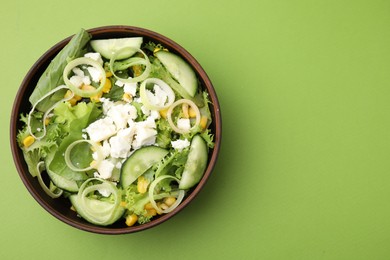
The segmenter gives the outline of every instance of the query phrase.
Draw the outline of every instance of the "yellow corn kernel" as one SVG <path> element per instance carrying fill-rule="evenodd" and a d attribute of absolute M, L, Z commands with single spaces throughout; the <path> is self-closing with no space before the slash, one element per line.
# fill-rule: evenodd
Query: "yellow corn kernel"
<path fill-rule="evenodd" d="M 83 98 L 80 96 L 76 95 L 75 96 L 71 90 L 67 90 L 67 91 L 64 96 L 65 99 L 72 97 L 72 98 L 67 101 L 73 106 L 76 105 L 77 101 L 81 100 Z"/>
<path fill-rule="evenodd" d="M 168 206 L 170 207 L 171 206 L 176 202 L 176 198 L 174 197 L 167 197 L 164 199 L 164 203 Z"/>
<path fill-rule="evenodd" d="M 127 102 L 131 102 L 132 100 L 132 96 L 130 94 L 126 93 L 124 93 L 122 97 L 123 100 Z"/>
<path fill-rule="evenodd" d="M 73 99 L 77 100 L 75 101 L 79 101 L 83 98 L 81 96 L 75 95 L 74 95 Z"/>
<path fill-rule="evenodd" d="M 77 104 L 77 100 L 73 98 L 67 101 L 72 105 L 70 106 L 75 106 Z"/>
<path fill-rule="evenodd" d="M 196 113 L 194 109 L 190 106 L 188 110 L 188 114 L 190 118 L 195 118 L 196 117 Z"/>
<path fill-rule="evenodd" d="M 109 93 L 110 89 L 111 91 L 112 84 L 110 79 L 108 78 L 107 77 L 104 85 L 102 89 L 102 92 L 105 93 Z"/>
<path fill-rule="evenodd" d="M 145 215 L 145 216 L 149 217 L 156 216 L 157 215 L 157 211 L 153 208 L 154 209 L 148 209 Z"/>
<path fill-rule="evenodd" d="M 90 97 L 90 99 L 91 101 L 96 103 L 99 102 L 100 102 L 100 98 L 102 97 L 102 92 L 98 93 L 97 95 L 93 96 Z"/>
<path fill-rule="evenodd" d="M 128 204 L 124 201 L 121 201 L 120 204 L 121 207 L 126 207 L 127 205 Z"/>
<path fill-rule="evenodd" d="M 67 91 L 64 96 L 64 98 L 71 98 L 69 97 L 73 96 L 73 92 L 71 90 L 67 90 Z"/>
<path fill-rule="evenodd" d="M 208 120 L 206 116 L 202 116 L 200 121 L 200 125 L 202 129 L 206 129 Z"/>
<path fill-rule="evenodd" d="M 100 102 L 100 99 L 102 95 L 102 92 L 99 93 L 95 95 L 90 97 L 90 100 L 93 102 Z M 97 89 L 90 85 L 82 85 L 80 89 L 86 91 L 94 91 Z"/>
<path fill-rule="evenodd" d="M 189 118 L 189 107 L 187 103 L 183 103 L 182 106 L 183 117 L 185 118 Z"/>
<path fill-rule="evenodd" d="M 50 122 L 50 118 L 46 117 L 44 121 L 44 124 L 47 126 Z"/>
<path fill-rule="evenodd" d="M 106 78 L 111 78 L 109 77 L 113 76 L 112 72 L 110 71 L 106 71 Z"/>
<path fill-rule="evenodd" d="M 166 120 L 167 116 L 168 109 L 164 109 L 159 111 L 161 117 L 165 118 Z"/>
<path fill-rule="evenodd" d="M 125 222 L 127 226 L 132 226 L 137 222 L 138 218 L 136 214 L 130 214 L 132 215 L 128 215 L 126 218 L 126 222 Z"/>
<path fill-rule="evenodd" d="M 153 51 L 154 54 L 159 51 L 163 50 L 164 51 L 168 52 L 170 51 L 166 48 L 164 48 L 156 47 Z"/>
<path fill-rule="evenodd" d="M 153 50 L 153 54 L 154 54 L 162 49 L 158 47 Z"/>
<path fill-rule="evenodd" d="M 145 203 L 144 209 L 149 210 L 154 209 L 154 208 L 150 202 L 146 204 Z"/>
<path fill-rule="evenodd" d="M 145 177 L 141 176 L 139 178 L 138 176 L 137 187 L 138 192 L 142 194 L 146 192 L 147 190 L 147 188 L 149 184 L 149 182 Z"/>
<path fill-rule="evenodd" d="M 32 145 L 35 141 L 35 138 L 32 136 L 31 135 L 27 136 L 25 139 L 24 137 L 23 144 L 26 149 L 27 148 Z"/>
<path fill-rule="evenodd" d="M 167 204 L 163 203 L 159 203 L 158 206 L 161 210 L 165 210 L 169 208 L 169 206 Z"/>
<path fill-rule="evenodd" d="M 132 68 L 135 78 L 136 77 L 140 76 L 143 72 L 142 66 L 140 65 L 134 65 Z"/>

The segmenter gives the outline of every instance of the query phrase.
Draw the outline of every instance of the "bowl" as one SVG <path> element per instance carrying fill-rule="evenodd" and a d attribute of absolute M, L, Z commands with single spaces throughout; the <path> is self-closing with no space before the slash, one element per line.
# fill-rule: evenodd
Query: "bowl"
<path fill-rule="evenodd" d="M 102 39 L 140 36 L 144 37 L 144 42 L 151 41 L 161 44 L 180 56 L 193 68 L 199 79 L 202 88 L 208 91 L 212 104 L 210 108 L 213 123 L 209 126 L 214 135 L 214 140 L 215 144 L 214 148 L 209 150 L 208 163 L 203 176 L 198 184 L 189 191 L 179 206 L 170 213 L 159 215 L 146 224 L 131 226 L 127 226 L 124 221 L 120 221 L 108 226 L 100 226 L 92 224 L 79 217 L 75 211 L 71 210 L 71 205 L 69 200 L 61 197 L 56 199 L 49 197 L 42 189 L 36 178 L 32 177 L 29 172 L 21 150 L 18 146 L 16 139 L 19 129 L 23 126 L 19 119 L 21 113 L 27 114 L 30 110 L 31 106 L 28 99 L 34 88 L 39 78 L 54 57 L 70 40 L 72 36 L 67 37 L 53 46 L 40 57 L 31 68 L 26 75 L 21 84 L 14 100 L 10 122 L 10 138 L 12 154 L 16 168 L 21 179 L 27 189 L 31 195 L 46 211 L 59 220 L 75 228 L 89 232 L 104 234 L 123 234 L 136 232 L 154 227 L 170 219 L 185 208 L 199 193 L 205 185 L 211 174 L 216 163 L 221 143 L 221 117 L 218 99 L 212 83 L 204 70 L 193 56 L 176 42 L 160 34 L 147 29 L 130 26 L 106 26 L 86 30 L 92 35 L 92 39 Z"/>

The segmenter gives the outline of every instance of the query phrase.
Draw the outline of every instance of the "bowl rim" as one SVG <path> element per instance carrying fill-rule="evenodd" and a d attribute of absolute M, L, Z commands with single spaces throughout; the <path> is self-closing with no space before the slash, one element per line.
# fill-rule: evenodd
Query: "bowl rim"
<path fill-rule="evenodd" d="M 145 224 L 128 227 L 113 228 L 109 226 L 97 226 L 81 219 L 77 221 L 70 217 L 54 209 L 52 205 L 47 201 L 47 197 L 42 195 L 42 191 L 37 191 L 32 185 L 32 178 L 26 167 L 24 159 L 16 140 L 21 103 L 33 77 L 40 77 L 37 72 L 46 68 L 48 62 L 69 42 L 73 35 L 69 36 L 50 47 L 30 68 L 21 83 L 15 97 L 11 112 L 10 123 L 10 142 L 13 160 L 19 175 L 23 183 L 31 195 L 38 203 L 42 207 L 54 217 L 67 224 L 78 229 L 89 232 L 103 234 L 123 234 L 132 233 L 151 228 L 160 224 L 171 218 L 183 209 L 199 194 L 200 190 L 204 187 L 214 168 L 220 151 L 222 134 L 222 120 L 219 101 L 212 83 L 205 71 L 199 63 L 189 52 L 176 42 L 165 36 L 151 30 L 135 26 L 121 25 L 111 25 L 87 29 L 94 39 L 103 38 L 107 35 L 115 34 L 119 35 L 140 36 L 144 36 L 162 44 L 181 56 L 192 66 L 210 96 L 213 108 L 212 109 L 213 123 L 215 127 L 214 140 L 215 145 L 213 149 L 210 153 L 209 161 L 203 176 L 200 181 L 191 191 L 176 209 L 169 213 L 161 215 L 157 218 Z"/>

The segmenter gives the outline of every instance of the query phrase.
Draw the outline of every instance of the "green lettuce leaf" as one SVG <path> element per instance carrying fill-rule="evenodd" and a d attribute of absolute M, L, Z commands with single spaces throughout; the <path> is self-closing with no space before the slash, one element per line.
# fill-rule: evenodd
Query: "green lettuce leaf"
<path fill-rule="evenodd" d="M 39 140 L 35 140 L 33 144 L 27 147 L 23 146 L 23 140 L 30 135 L 26 125 L 20 130 L 17 136 L 17 141 L 22 151 L 30 173 L 34 177 L 38 175 L 37 164 L 45 159 L 50 152 L 58 147 L 58 141 L 59 137 L 63 134 L 61 128 L 56 124 L 47 125 L 46 134 L 43 138 Z M 21 118 L 22 121 L 27 122 L 27 118 L 22 115 Z M 37 115 L 33 114 L 32 117 L 35 120 L 38 116 L 38 118 L 42 115 Z"/>
<path fill-rule="evenodd" d="M 75 172 L 67 167 L 64 156 L 65 151 L 69 145 L 75 141 L 82 139 L 83 134 L 82 130 L 88 126 L 92 122 L 96 120 L 100 115 L 101 111 L 96 103 L 90 102 L 91 103 L 80 102 L 75 106 L 71 106 L 67 101 L 58 105 L 53 112 L 56 117 L 56 122 L 61 122 L 64 130 L 70 132 L 62 141 L 58 148 L 52 151 L 50 155 L 46 159 L 47 168 L 51 171 L 67 179 L 77 181 L 84 181 L 88 176 L 86 172 Z M 79 158 L 79 163 L 84 157 L 86 161 L 89 160 L 88 156 Z M 80 155 L 77 152 L 74 156 Z"/>
<path fill-rule="evenodd" d="M 74 35 L 70 41 L 54 58 L 44 72 L 38 81 L 36 86 L 34 90 L 29 99 L 30 103 L 33 105 L 37 103 L 39 99 L 53 89 L 63 84 L 64 84 L 63 77 L 63 71 L 68 62 L 78 57 L 82 56 L 86 52 L 86 48 L 91 36 L 88 32 L 83 29 L 81 29 L 78 33 Z M 57 102 L 62 99 L 64 95 L 66 90 L 65 89 L 57 92 L 51 96 L 46 98 L 37 104 L 36 109 L 44 112 Z"/>

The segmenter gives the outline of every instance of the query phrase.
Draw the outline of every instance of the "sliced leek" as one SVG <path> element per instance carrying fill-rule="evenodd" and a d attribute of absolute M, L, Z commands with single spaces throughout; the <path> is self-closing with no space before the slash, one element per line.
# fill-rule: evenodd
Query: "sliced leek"
<path fill-rule="evenodd" d="M 90 58 L 84 57 L 80 57 L 69 62 L 66 66 L 63 72 L 63 78 L 66 85 L 75 95 L 82 97 L 91 97 L 96 95 L 100 93 L 104 87 L 106 82 L 106 78 L 105 75 L 106 73 L 104 69 L 100 63 Z M 91 88 L 83 89 L 78 87 L 80 86 L 75 86 L 71 81 L 69 77 L 73 69 L 78 67 L 82 65 L 86 66 L 85 65 L 94 67 L 96 69 L 100 72 L 100 80 L 99 87 L 97 88 L 89 89 Z"/>

